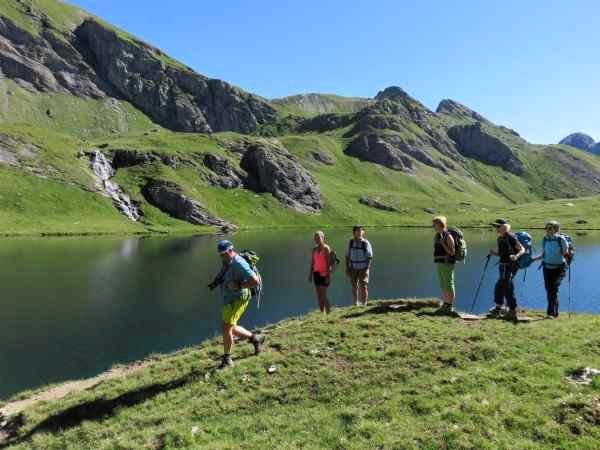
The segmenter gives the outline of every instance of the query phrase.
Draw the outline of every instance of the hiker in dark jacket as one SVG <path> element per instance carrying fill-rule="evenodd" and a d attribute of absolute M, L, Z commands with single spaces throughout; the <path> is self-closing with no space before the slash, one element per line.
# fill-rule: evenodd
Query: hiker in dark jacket
<path fill-rule="evenodd" d="M 364 230 L 362 226 L 353 226 L 353 237 L 349 242 L 346 254 L 346 272 L 351 281 L 352 297 L 352 301 L 357 306 L 361 304 L 366 306 L 368 301 L 368 287 L 370 270 L 373 259 L 373 251 L 370 242 L 364 238 Z"/>
<path fill-rule="evenodd" d="M 497 219 L 492 225 L 496 228 L 497 236 L 497 250 L 493 249 L 488 253 L 500 257 L 499 268 L 499 278 L 496 284 L 494 292 L 494 300 L 495 306 L 490 312 L 490 317 L 498 317 L 502 314 L 504 301 L 505 299 L 509 310 L 503 317 L 508 320 L 517 320 L 517 300 L 515 294 L 513 279 L 518 270 L 517 260 L 525 253 L 525 249 L 511 231 L 511 225 L 504 219 Z"/>
<path fill-rule="evenodd" d="M 569 245 L 565 237 L 560 234 L 560 224 L 556 221 L 549 221 L 545 226 L 546 235 L 543 240 L 542 249 L 541 254 L 533 258 L 533 260 L 542 260 L 545 287 L 547 294 L 547 314 L 548 318 L 557 318 L 559 314 L 559 291 L 560 285 L 566 274 L 567 266 L 567 259 L 569 255 Z"/>
<path fill-rule="evenodd" d="M 437 271 L 442 297 L 443 304 L 436 312 L 436 314 L 445 315 L 452 315 L 455 297 L 454 271 L 455 267 L 455 242 L 447 227 L 447 218 L 443 216 L 438 216 L 433 218 L 432 225 L 435 231 L 434 242 L 434 261 Z"/>

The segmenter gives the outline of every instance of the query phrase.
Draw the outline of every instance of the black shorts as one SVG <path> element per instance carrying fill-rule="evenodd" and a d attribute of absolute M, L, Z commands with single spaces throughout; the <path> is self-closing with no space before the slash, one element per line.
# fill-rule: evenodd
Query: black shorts
<path fill-rule="evenodd" d="M 324 276 L 317 272 L 313 272 L 313 279 L 315 286 L 329 286 L 330 282 L 330 277 L 328 276 Z"/>

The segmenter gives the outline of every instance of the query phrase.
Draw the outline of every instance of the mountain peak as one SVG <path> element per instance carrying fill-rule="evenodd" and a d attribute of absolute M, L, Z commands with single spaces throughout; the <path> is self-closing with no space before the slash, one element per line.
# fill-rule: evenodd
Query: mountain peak
<path fill-rule="evenodd" d="M 401 88 L 397 86 L 390 86 L 381 91 L 375 96 L 375 100 L 379 101 L 384 99 L 397 100 L 405 100 L 407 99 L 415 101 L 406 91 Z"/>
<path fill-rule="evenodd" d="M 593 138 L 586 134 L 581 132 L 577 132 L 569 135 L 560 141 L 559 144 L 571 146 L 583 150 L 588 150 L 593 147 L 595 142 Z"/>
<path fill-rule="evenodd" d="M 450 99 L 443 99 L 439 104 L 436 110 L 436 113 L 441 114 L 445 114 L 454 116 L 460 118 L 467 118 L 476 120 L 482 122 L 488 122 L 488 120 L 484 117 L 475 111 L 464 105 L 454 100 Z"/>

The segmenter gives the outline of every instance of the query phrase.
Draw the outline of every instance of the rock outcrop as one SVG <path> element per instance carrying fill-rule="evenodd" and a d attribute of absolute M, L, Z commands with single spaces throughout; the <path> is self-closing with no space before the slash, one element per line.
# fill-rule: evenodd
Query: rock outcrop
<path fill-rule="evenodd" d="M 311 154 L 314 159 L 318 162 L 322 164 L 332 166 L 336 164 L 336 159 L 328 153 L 324 151 L 313 151 Z"/>
<path fill-rule="evenodd" d="M 480 122 L 470 125 L 460 125 L 452 127 L 448 130 L 448 135 L 456 144 L 458 151 L 464 156 L 475 159 L 486 164 L 502 167 L 505 170 L 516 175 L 522 175 L 525 169 L 523 164 L 508 146 L 499 139 L 493 136 L 487 132 Z"/>
<path fill-rule="evenodd" d="M 310 174 L 300 165 L 299 161 L 282 146 L 266 141 L 249 142 L 240 164 L 241 168 L 247 172 L 248 176 L 245 183 L 248 188 L 257 192 L 269 192 L 283 204 L 300 212 L 316 212 L 323 208 L 323 202 L 320 190 L 317 184 Z"/>
<path fill-rule="evenodd" d="M 312 118 L 305 119 L 301 121 L 298 127 L 298 132 L 318 132 L 320 133 L 348 126 L 355 120 L 355 114 L 331 114 L 324 114 L 316 116 Z"/>
<path fill-rule="evenodd" d="M 560 141 L 559 144 L 571 146 L 583 150 L 590 150 L 594 146 L 595 142 L 593 138 L 586 134 L 582 133 L 574 133 L 569 135 Z"/>
<path fill-rule="evenodd" d="M 444 114 L 452 116 L 459 119 L 463 119 L 474 120 L 480 122 L 488 123 L 487 119 L 475 111 L 460 103 L 450 99 L 443 99 L 439 104 L 436 110 L 436 114 Z"/>
<path fill-rule="evenodd" d="M 367 161 L 382 165 L 391 169 L 411 173 L 414 165 L 412 160 L 408 156 L 378 135 L 374 134 L 366 134 L 359 137 L 352 142 L 344 153 L 358 158 L 364 161 Z"/>
<path fill-rule="evenodd" d="M 140 220 L 140 212 L 138 207 L 124 191 L 120 187 L 117 183 L 110 179 L 115 175 L 115 170 L 104 154 L 100 150 L 95 150 L 90 157 L 90 167 L 96 179 L 96 188 L 104 195 L 112 200 L 115 207 L 124 215 L 134 222 Z"/>
<path fill-rule="evenodd" d="M 382 203 L 382 202 L 376 199 L 370 197 L 364 196 L 359 199 L 359 203 L 377 209 L 390 212 L 397 212 L 399 211 L 396 207 Z"/>
<path fill-rule="evenodd" d="M 588 149 L 589 152 L 596 155 L 600 155 L 600 143 L 596 143 Z"/>
<path fill-rule="evenodd" d="M 223 227 L 231 225 L 223 220 L 210 214 L 201 203 L 186 196 L 180 186 L 173 182 L 160 180 L 151 180 L 142 188 L 142 193 L 148 202 L 170 216 L 197 225 L 207 225 Z"/>
<path fill-rule="evenodd" d="M 51 28 L 44 29 L 40 36 L 36 36 L 18 27 L 6 17 L 0 17 L 0 67 L 3 75 L 28 88 L 50 93 L 62 92 L 84 97 L 90 97 L 99 98 L 104 96 L 106 87 L 79 53 L 66 39 L 60 39 Z"/>
<path fill-rule="evenodd" d="M 205 154 L 203 160 L 203 165 L 213 172 L 209 177 L 209 183 L 216 186 L 220 186 L 227 189 L 231 189 L 238 188 L 243 186 L 243 179 L 244 175 L 240 173 L 228 159 L 212 154 Z"/>
<path fill-rule="evenodd" d="M 195 132 L 206 132 L 229 131 L 248 133 L 256 129 L 258 125 L 275 117 L 275 109 L 261 98 L 247 93 L 220 80 L 207 78 L 170 60 L 157 49 L 137 40 L 124 38 L 114 31 L 93 20 L 85 20 L 75 31 L 78 49 L 92 65 L 97 74 L 109 83 L 119 94 L 162 126 L 176 131 Z"/>

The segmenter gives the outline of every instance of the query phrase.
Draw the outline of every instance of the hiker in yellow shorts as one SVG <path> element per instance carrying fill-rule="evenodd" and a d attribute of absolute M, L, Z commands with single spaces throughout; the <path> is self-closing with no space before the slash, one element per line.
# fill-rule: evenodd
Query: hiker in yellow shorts
<path fill-rule="evenodd" d="M 265 339 L 263 335 L 253 333 L 238 325 L 238 321 L 240 320 L 247 308 L 251 298 L 250 289 L 259 285 L 261 281 L 259 276 L 252 269 L 246 260 L 235 251 L 233 244 L 229 241 L 223 240 L 218 243 L 218 252 L 223 259 L 222 284 L 223 309 L 222 314 L 224 351 L 220 367 L 222 369 L 233 365 L 231 354 L 234 342 L 234 336 L 246 339 L 254 345 L 255 354 L 259 354 L 263 343 Z"/>

